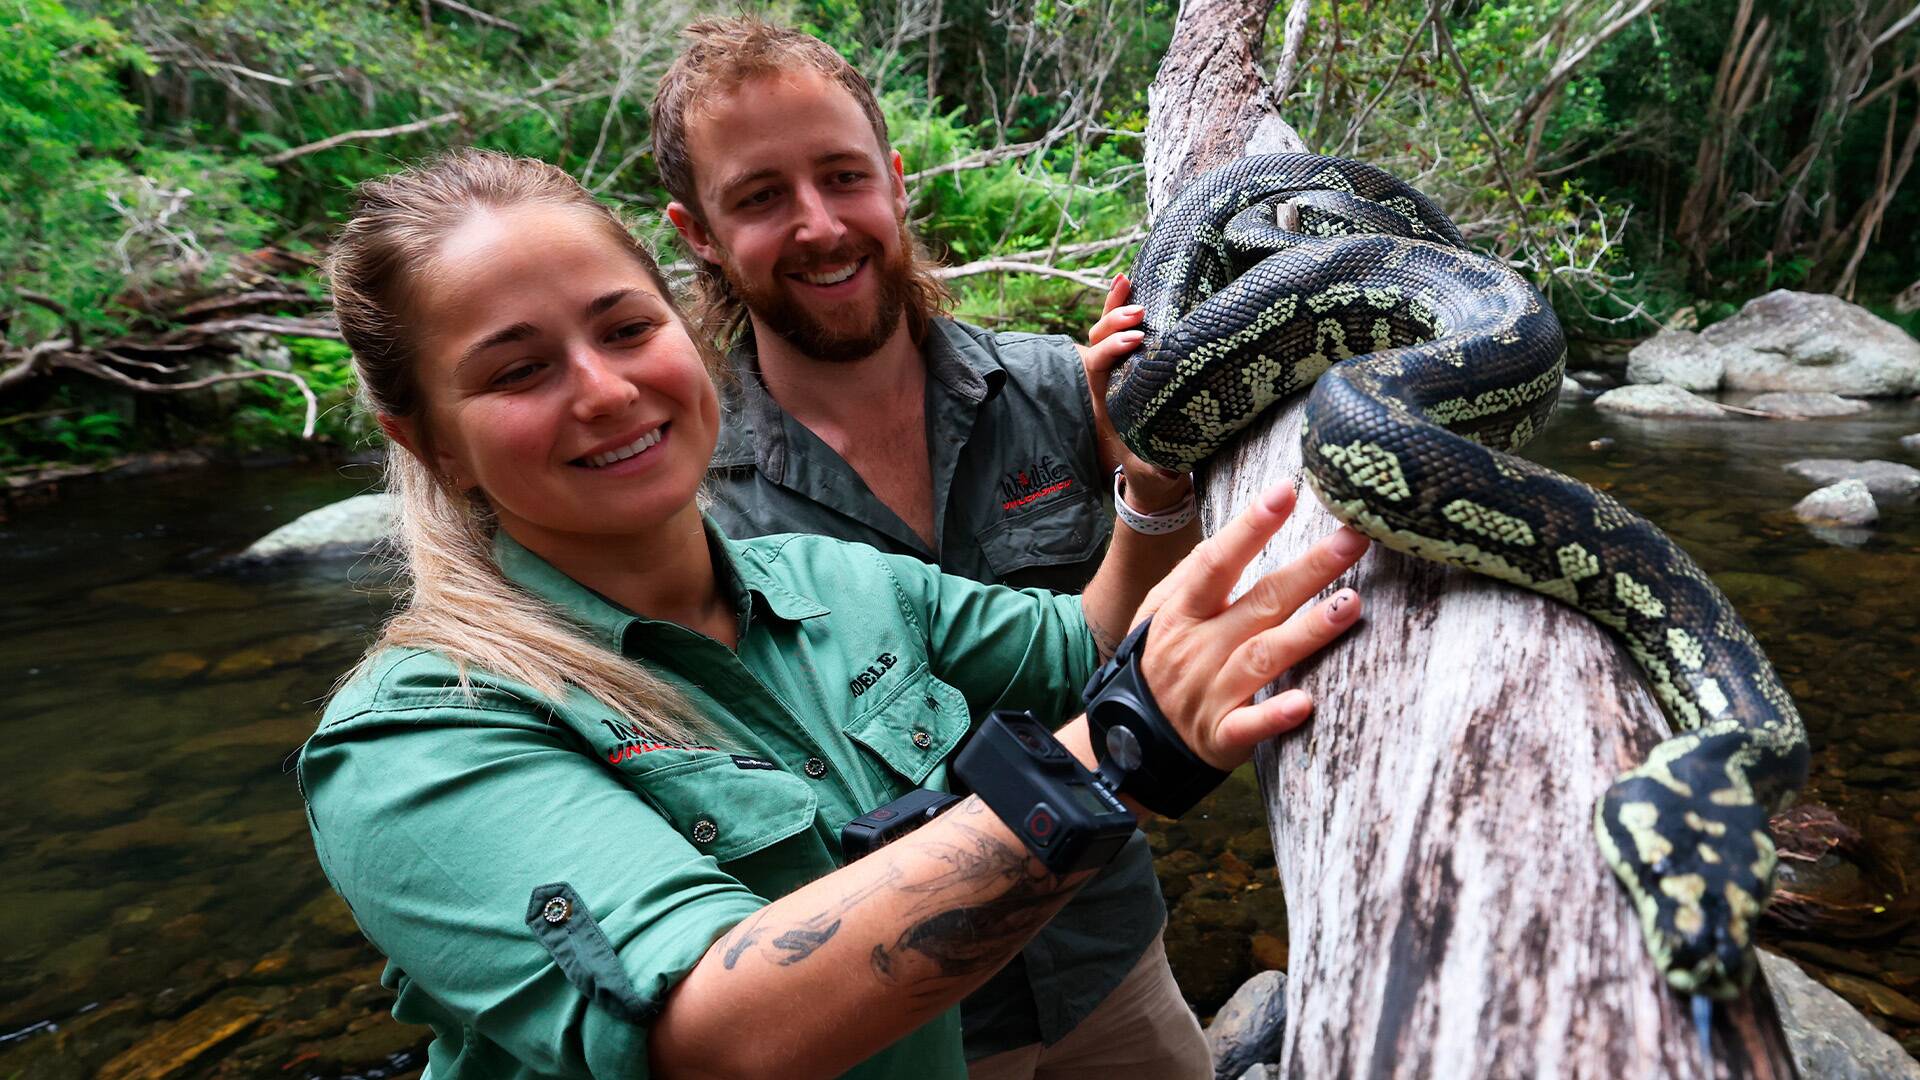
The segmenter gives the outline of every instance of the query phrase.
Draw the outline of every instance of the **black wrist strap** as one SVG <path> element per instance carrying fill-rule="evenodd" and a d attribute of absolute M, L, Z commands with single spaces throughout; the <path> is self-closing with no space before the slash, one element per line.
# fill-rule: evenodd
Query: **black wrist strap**
<path fill-rule="evenodd" d="M 1139 665 L 1152 620 L 1151 615 L 1136 626 L 1123 641 L 1113 656 L 1094 673 L 1084 690 L 1086 717 L 1094 752 L 1101 765 L 1096 775 L 1107 787 L 1129 797 L 1155 813 L 1178 819 L 1227 778 L 1228 774 L 1210 766 L 1186 745 L 1157 706 Z"/>

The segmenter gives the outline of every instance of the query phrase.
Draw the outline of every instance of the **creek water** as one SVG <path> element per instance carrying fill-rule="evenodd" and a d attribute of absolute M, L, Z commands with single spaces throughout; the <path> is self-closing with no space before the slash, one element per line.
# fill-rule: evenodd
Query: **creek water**
<path fill-rule="evenodd" d="M 10 701 L 0 727 L 0 913 L 0 1077 L 398 1076 L 420 1069 L 424 1034 L 387 1019 L 378 961 L 316 869 L 288 757 L 306 735 L 333 680 L 353 662 L 392 599 L 376 565 L 342 561 L 223 573 L 218 559 L 297 514 L 368 488 L 370 469 L 220 469 L 84 484 L 0 523 L 0 677 Z M 1858 850 L 1802 868 L 1796 888 L 1845 894 L 1845 917 L 1770 924 L 1769 936 L 1907 1039 L 1920 1032 L 1920 942 L 1901 870 L 1920 866 L 1920 505 L 1886 507 L 1879 525 L 1841 545 L 1798 524 L 1789 508 L 1813 486 L 1781 468 L 1798 457 L 1877 458 L 1920 464 L 1896 440 L 1920 428 L 1920 405 L 1880 404 L 1867 416 L 1797 423 L 1638 421 L 1565 406 L 1527 455 L 1605 488 L 1670 531 L 1738 603 L 1806 713 L 1815 752 L 1809 797 L 1833 808 L 1860 837 Z M 1242 774 L 1187 819 L 1152 834 L 1173 916 L 1168 948 L 1190 1002 L 1208 1014 L 1250 973 L 1285 964 L 1284 914 L 1256 793 Z"/>

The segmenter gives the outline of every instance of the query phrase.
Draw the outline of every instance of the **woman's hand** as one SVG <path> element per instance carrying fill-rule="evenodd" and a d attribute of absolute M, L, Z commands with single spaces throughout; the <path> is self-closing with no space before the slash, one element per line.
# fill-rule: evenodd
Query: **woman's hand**
<path fill-rule="evenodd" d="M 1304 611 L 1300 606 L 1353 565 L 1368 547 L 1369 540 L 1345 527 L 1323 539 L 1291 564 L 1263 578 L 1229 605 L 1228 594 L 1248 564 L 1287 519 L 1297 500 L 1292 485 L 1274 486 L 1222 530 L 1199 545 L 1145 598 L 1138 617 L 1155 616 L 1141 665 L 1158 706 L 1194 752 L 1216 768 L 1230 770 L 1245 762 L 1258 742 L 1301 725 L 1313 711 L 1311 697 L 1296 688 L 1251 705 L 1251 695 L 1351 627 L 1362 609 L 1358 594 L 1347 588 Z"/>
<path fill-rule="evenodd" d="M 1096 441 L 1103 467 L 1110 471 L 1117 466 L 1125 470 L 1127 502 L 1141 513 L 1157 513 L 1178 505 L 1193 490 L 1190 475 L 1160 469 L 1133 455 L 1116 433 L 1106 410 L 1106 398 L 1112 371 L 1124 359 L 1138 349 L 1145 336 L 1138 328 L 1144 320 L 1144 308 L 1129 303 L 1132 283 L 1123 275 L 1118 275 L 1106 298 L 1103 316 L 1090 328 L 1087 346 L 1078 346 L 1091 394 Z"/>

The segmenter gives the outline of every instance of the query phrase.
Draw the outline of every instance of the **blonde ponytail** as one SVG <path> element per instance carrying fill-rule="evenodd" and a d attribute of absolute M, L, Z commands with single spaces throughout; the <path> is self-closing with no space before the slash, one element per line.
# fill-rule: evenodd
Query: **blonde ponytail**
<path fill-rule="evenodd" d="M 518 681 L 557 701 L 573 687 L 599 700 L 644 737 L 674 744 L 713 741 L 712 725 L 673 686 L 589 636 L 558 609 L 507 579 L 491 555 L 494 526 L 485 498 L 456 490 L 407 450 L 394 445 L 388 452 L 387 483 L 397 502 L 397 538 L 403 562 L 403 603 L 348 680 L 369 668 L 378 652 L 392 648 L 421 648 L 441 654 L 460 667 L 462 689 L 470 689 L 470 668 Z M 412 419 L 422 438 L 430 440 L 415 374 L 417 356 L 406 332 L 402 304 L 409 279 L 426 263 L 441 237 L 477 209 L 536 203 L 574 207 L 599 218 L 670 298 L 656 263 L 616 215 L 596 202 L 567 173 L 546 163 L 467 149 L 361 185 L 355 212 L 332 247 L 328 270 L 338 322 L 353 355 L 364 407 L 377 414 Z M 718 357 L 708 356 L 710 373 L 718 374 Z"/>

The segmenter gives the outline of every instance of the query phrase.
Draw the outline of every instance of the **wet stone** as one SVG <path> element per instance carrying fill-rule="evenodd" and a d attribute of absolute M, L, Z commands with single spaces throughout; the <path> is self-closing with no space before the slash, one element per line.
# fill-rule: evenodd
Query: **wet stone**
<path fill-rule="evenodd" d="M 258 602 L 254 593 L 236 586 L 200 581 L 172 579 L 153 579 L 98 588 L 87 595 L 93 603 L 125 604 L 157 611 L 179 612 L 217 610 L 235 610 L 256 607 Z"/>
<path fill-rule="evenodd" d="M 1206 1037 L 1213 1059 L 1215 1080 L 1237 1080 L 1252 1068 L 1277 1061 L 1283 1046 L 1286 1022 L 1286 976 L 1280 971 L 1265 971 L 1253 977 L 1235 991 L 1206 1030 Z"/>
<path fill-rule="evenodd" d="M 1793 511 L 1797 518 L 1811 525 L 1849 527 L 1866 525 L 1875 522 L 1879 516 L 1875 502 L 1866 484 L 1858 479 L 1848 479 L 1823 487 L 1808 495 L 1794 506 Z"/>
<path fill-rule="evenodd" d="M 1765 412 L 1775 419 L 1798 420 L 1853 415 L 1870 411 L 1872 407 L 1868 402 L 1844 397 L 1829 392 L 1807 392 L 1777 391 L 1760 394 L 1745 403 L 1747 407 Z"/>
<path fill-rule="evenodd" d="M 1813 482 L 1826 485 L 1852 480 L 1862 482 L 1876 500 L 1908 501 L 1920 492 L 1920 470 L 1908 465 L 1881 460 L 1856 461 L 1844 459 L 1822 459 L 1799 459 L 1784 466 L 1788 471 Z"/>
<path fill-rule="evenodd" d="M 1843 973 L 1817 973 L 1817 979 L 1864 1011 L 1886 1017 L 1908 1025 L 1920 1024 L 1920 1003 L 1879 982 Z"/>
<path fill-rule="evenodd" d="M 1899 441 L 1901 447 L 1911 453 L 1920 454 L 1920 433 L 1905 435 Z"/>
<path fill-rule="evenodd" d="M 134 771 L 74 770 L 50 777 L 39 785 L 39 807 L 36 815 L 43 824 L 54 826 L 77 826 L 94 824 L 126 816 L 149 797 L 154 785 L 149 777 Z"/>
<path fill-rule="evenodd" d="M 1288 967 L 1289 955 L 1289 947 L 1287 942 L 1271 934 L 1262 932 L 1254 934 L 1251 940 L 1251 951 L 1256 965 L 1263 970 L 1272 970 L 1283 971 Z"/>
<path fill-rule="evenodd" d="M 189 652 L 176 651 L 163 653 L 152 657 L 135 667 L 133 671 L 135 677 L 143 680 L 164 682 L 177 681 L 197 675 L 208 667 L 208 660 Z"/>
<path fill-rule="evenodd" d="M 264 1007 L 253 998 L 234 996 L 214 1000 L 162 1028 L 110 1060 L 99 1072 L 100 1080 L 164 1080 L 184 1072 L 203 1057 L 242 1033 L 263 1016 Z"/>

